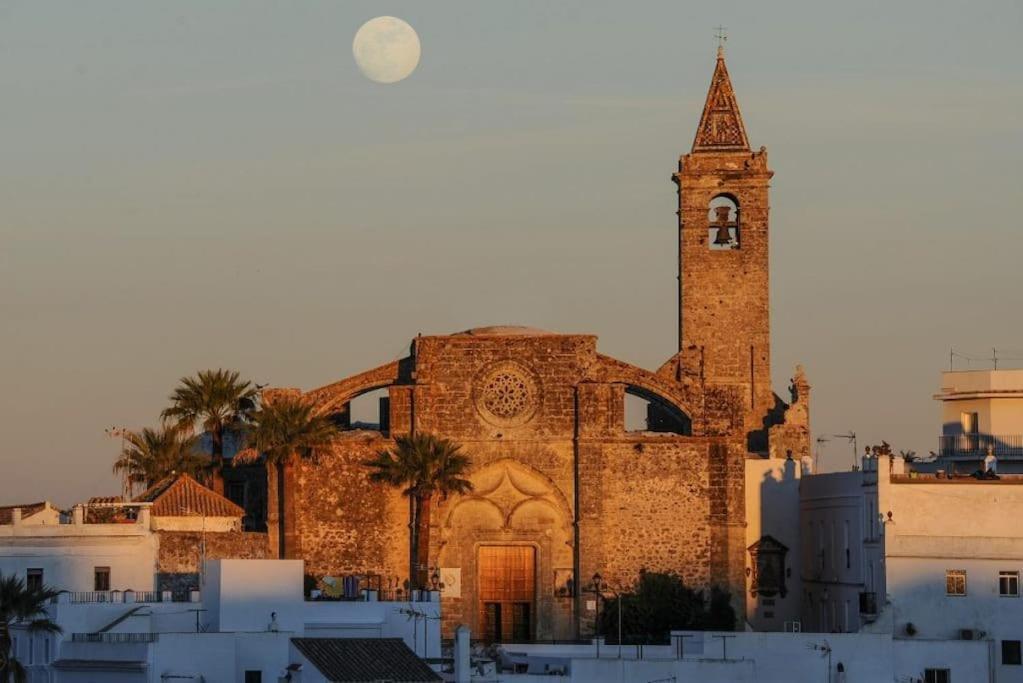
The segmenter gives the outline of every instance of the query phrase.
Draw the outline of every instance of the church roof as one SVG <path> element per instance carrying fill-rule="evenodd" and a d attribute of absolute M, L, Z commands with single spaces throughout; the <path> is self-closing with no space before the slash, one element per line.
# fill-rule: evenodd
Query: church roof
<path fill-rule="evenodd" d="M 723 49 L 719 48 L 714 72 L 701 118 L 693 145 L 692 152 L 749 151 L 750 146 L 725 63 Z"/>
<path fill-rule="evenodd" d="M 135 502 L 152 502 L 151 514 L 155 517 L 203 516 L 208 517 L 242 517 L 245 513 L 243 509 L 223 496 L 202 485 L 186 473 L 169 475 L 155 484 L 135 498 Z"/>

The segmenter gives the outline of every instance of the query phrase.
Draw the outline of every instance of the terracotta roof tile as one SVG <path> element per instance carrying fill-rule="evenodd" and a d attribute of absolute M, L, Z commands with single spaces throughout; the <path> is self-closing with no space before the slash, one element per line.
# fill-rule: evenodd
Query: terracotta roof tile
<path fill-rule="evenodd" d="M 152 502 L 151 514 L 155 517 L 201 516 L 214 517 L 241 517 L 246 513 L 243 509 L 223 496 L 204 486 L 187 474 L 179 474 L 166 477 L 135 498 L 135 502 Z"/>

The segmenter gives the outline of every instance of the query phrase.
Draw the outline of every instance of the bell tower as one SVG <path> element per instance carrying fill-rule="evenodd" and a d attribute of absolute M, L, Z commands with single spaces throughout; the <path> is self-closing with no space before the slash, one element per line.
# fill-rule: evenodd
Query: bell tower
<path fill-rule="evenodd" d="M 719 46 L 714 72 L 691 152 L 682 156 L 673 179 L 679 187 L 679 351 L 687 374 L 699 377 L 705 387 L 733 388 L 743 399 L 750 450 L 766 450 L 766 419 L 775 402 L 770 380 L 770 349 L 768 245 L 769 182 L 773 174 L 768 168 L 766 148 L 751 150 L 724 59 L 724 50 Z"/>

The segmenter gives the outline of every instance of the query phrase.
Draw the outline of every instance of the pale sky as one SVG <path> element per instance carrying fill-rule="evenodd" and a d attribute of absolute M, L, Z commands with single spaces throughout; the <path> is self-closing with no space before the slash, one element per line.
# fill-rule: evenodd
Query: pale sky
<path fill-rule="evenodd" d="M 1023 349 L 1020 222 L 1016 209 L 1023 179 L 1023 9 L 1018 0 L 971 2 L 627 2 L 217 1 L 0 0 L 0 505 L 48 498 L 62 505 L 119 491 L 110 467 L 118 452 L 103 428 L 153 425 L 178 377 L 208 367 L 230 367 L 259 382 L 310 389 L 401 356 L 416 333 L 446 333 L 484 324 L 511 323 L 599 335 L 600 351 L 655 370 L 676 346 L 676 194 L 669 177 L 692 140 L 714 63 L 716 24 L 728 26 L 727 61 L 752 145 L 767 145 L 772 167 L 771 262 L 774 390 L 783 395 L 795 362 L 803 362 L 812 386 L 812 423 L 817 435 L 856 430 L 861 446 L 885 438 L 897 449 L 933 450 L 940 427 L 935 392 L 951 346 L 974 353 Z M 350 41 L 363 21 L 387 13 L 414 26 L 423 45 L 420 66 L 407 80 L 389 86 L 368 82 L 354 65 Z M 849 467 L 850 447 L 832 440 L 822 459 L 828 469 Z"/>

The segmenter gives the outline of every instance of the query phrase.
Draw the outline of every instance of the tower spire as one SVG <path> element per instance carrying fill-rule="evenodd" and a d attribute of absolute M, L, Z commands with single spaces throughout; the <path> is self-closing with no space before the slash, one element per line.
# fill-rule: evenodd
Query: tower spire
<path fill-rule="evenodd" d="M 750 151 L 750 146 L 725 63 L 724 54 L 724 43 L 727 39 L 723 27 L 718 27 L 717 37 L 719 41 L 715 68 L 705 104 L 692 149 L 693 152 L 739 151 Z"/>

